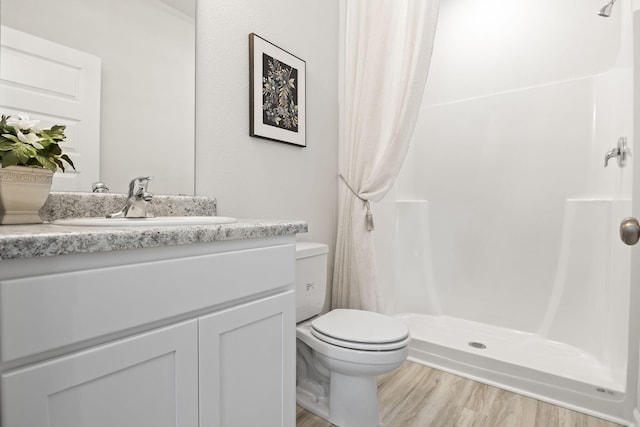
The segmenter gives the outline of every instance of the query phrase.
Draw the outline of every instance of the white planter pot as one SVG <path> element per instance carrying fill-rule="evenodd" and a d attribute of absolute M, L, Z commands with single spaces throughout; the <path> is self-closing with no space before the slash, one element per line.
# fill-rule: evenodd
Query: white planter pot
<path fill-rule="evenodd" d="M 18 166 L 10 166 L 0 169 L 0 224 L 34 224 L 43 222 L 38 213 L 39 209 L 43 206 L 47 198 L 52 184 L 53 172 L 47 169 Z"/>

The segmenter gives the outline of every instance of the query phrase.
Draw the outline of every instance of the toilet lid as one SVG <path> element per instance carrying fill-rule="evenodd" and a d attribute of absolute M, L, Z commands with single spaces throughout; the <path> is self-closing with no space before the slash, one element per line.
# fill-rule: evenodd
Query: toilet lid
<path fill-rule="evenodd" d="M 400 348 L 408 344 L 409 338 L 409 332 L 407 326 L 398 319 L 377 313 L 362 310 L 336 309 L 311 321 L 311 331 L 313 335 L 322 340 L 329 343 L 353 349 L 372 350 L 390 350 Z"/>

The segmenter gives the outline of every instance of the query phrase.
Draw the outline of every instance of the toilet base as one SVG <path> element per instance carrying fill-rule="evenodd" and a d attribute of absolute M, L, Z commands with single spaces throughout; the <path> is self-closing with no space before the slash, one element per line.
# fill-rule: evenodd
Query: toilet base
<path fill-rule="evenodd" d="M 379 414 L 376 377 L 355 377 L 332 372 L 328 399 L 324 397 L 319 397 L 302 386 L 297 387 L 296 396 L 297 404 L 306 410 L 340 427 L 374 427 L 379 425 Z"/>
<path fill-rule="evenodd" d="M 344 375 L 336 372 L 332 372 L 331 377 L 329 413 L 329 421 L 338 426 L 351 427 L 370 427 L 379 425 L 379 413 L 376 378 L 371 376 L 366 376 L 360 377 Z"/>
<path fill-rule="evenodd" d="M 297 405 L 309 412 L 328 421 L 330 416 L 329 417 L 329 412 L 328 399 L 324 398 L 318 398 L 314 396 L 307 391 L 297 386 L 296 395 L 296 401 Z"/>

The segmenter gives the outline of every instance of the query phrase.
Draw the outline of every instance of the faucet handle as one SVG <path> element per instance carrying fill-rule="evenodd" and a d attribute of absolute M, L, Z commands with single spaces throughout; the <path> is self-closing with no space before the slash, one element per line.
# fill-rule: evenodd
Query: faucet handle
<path fill-rule="evenodd" d="M 148 183 L 154 177 L 148 176 L 146 177 L 137 177 L 130 182 L 129 189 L 129 194 L 125 206 L 119 211 L 113 214 L 107 215 L 107 218 L 138 218 L 153 217 L 152 214 L 147 213 L 147 202 L 151 201 L 153 197 L 153 194 L 146 191 Z"/>
<path fill-rule="evenodd" d="M 107 193 L 109 192 L 109 188 L 102 182 L 96 182 L 92 183 L 92 192 L 95 193 Z"/>
<path fill-rule="evenodd" d="M 148 182 L 154 178 L 151 176 L 147 176 L 145 177 L 139 177 L 135 178 L 130 182 L 129 191 L 129 196 L 142 196 L 147 190 Z"/>
<path fill-rule="evenodd" d="M 620 168 L 625 167 L 626 163 L 627 157 L 631 155 L 631 151 L 628 147 L 626 137 L 620 137 L 618 140 L 617 147 L 613 148 L 606 153 L 604 159 L 604 166 L 607 167 L 609 159 L 617 156 L 617 162 Z"/>

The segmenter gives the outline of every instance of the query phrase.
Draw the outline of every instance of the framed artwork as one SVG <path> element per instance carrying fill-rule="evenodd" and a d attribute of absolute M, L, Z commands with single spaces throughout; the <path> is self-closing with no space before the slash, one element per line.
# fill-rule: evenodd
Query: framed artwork
<path fill-rule="evenodd" d="M 250 136 L 258 137 L 299 146 L 306 147 L 306 131 L 305 120 L 306 101 L 305 97 L 306 81 L 306 65 L 304 61 L 251 32 L 249 36 L 250 64 Z"/>

